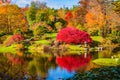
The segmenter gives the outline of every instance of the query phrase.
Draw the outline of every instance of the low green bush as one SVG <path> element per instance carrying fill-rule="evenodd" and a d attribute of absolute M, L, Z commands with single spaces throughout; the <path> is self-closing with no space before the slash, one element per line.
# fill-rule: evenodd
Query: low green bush
<path fill-rule="evenodd" d="M 36 37 L 40 37 L 49 31 L 48 30 L 46 27 L 42 26 L 38 26 L 33 32 L 34 36 Z"/>
<path fill-rule="evenodd" d="M 91 47 L 95 47 L 101 44 L 99 41 L 95 41 L 95 39 L 90 45 Z"/>
<path fill-rule="evenodd" d="M 29 29 L 27 31 L 22 34 L 26 37 L 24 38 L 30 38 L 34 36 L 33 33 L 33 31 Z"/>
<path fill-rule="evenodd" d="M 118 52 L 119 50 L 120 52 L 120 46 L 116 47 L 111 51 L 114 53 Z"/>
<path fill-rule="evenodd" d="M 1 31 L 0 33 L 0 37 L 1 37 L 6 34 L 5 33 L 5 32 Z"/>
<path fill-rule="evenodd" d="M 112 42 L 113 43 L 117 44 L 118 42 L 120 45 L 120 31 L 116 31 L 112 32 L 112 33 L 109 37 L 109 38 Z"/>
<path fill-rule="evenodd" d="M 112 41 L 112 43 L 118 44 L 119 43 L 120 45 L 120 36 L 112 36 L 108 38 Z"/>
<path fill-rule="evenodd" d="M 92 36 L 98 36 L 99 35 L 99 31 L 97 30 L 92 30 L 88 33 Z"/>

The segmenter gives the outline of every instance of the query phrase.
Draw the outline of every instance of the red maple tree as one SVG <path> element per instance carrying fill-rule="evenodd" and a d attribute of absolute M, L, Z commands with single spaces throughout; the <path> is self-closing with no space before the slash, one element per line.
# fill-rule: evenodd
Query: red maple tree
<path fill-rule="evenodd" d="M 89 34 L 87 32 L 78 30 L 78 29 L 71 27 L 66 27 L 68 28 L 63 28 L 57 35 L 56 40 L 61 41 L 59 42 L 64 42 L 70 44 L 72 43 L 73 44 L 86 43 L 84 42 L 91 43 L 92 41 L 92 39 L 91 39 Z"/>

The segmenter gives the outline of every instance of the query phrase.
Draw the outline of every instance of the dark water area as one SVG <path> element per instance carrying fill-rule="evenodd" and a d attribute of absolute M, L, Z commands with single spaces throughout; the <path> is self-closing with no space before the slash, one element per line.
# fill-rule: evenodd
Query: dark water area
<path fill-rule="evenodd" d="M 65 79 L 64 80 L 73 76 L 77 73 L 82 72 L 84 72 L 92 69 L 93 68 L 97 68 L 102 66 L 97 65 L 92 62 L 92 60 L 97 59 L 103 57 L 109 57 L 109 58 L 114 55 L 113 53 L 109 53 L 109 55 L 107 51 L 103 51 L 101 52 L 86 52 L 75 54 L 69 54 L 69 53 L 65 55 L 57 55 L 42 53 L 27 53 L 21 52 L 14 54 L 16 53 L 1 53 L 0 56 L 0 79 L 3 80 L 61 80 Z M 117 55 L 119 54 L 114 54 Z"/>

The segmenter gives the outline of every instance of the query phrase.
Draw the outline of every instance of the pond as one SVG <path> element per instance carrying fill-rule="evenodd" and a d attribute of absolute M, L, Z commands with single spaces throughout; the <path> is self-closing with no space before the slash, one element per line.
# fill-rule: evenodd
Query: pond
<path fill-rule="evenodd" d="M 73 76 L 77 73 L 79 72 L 83 72 L 93 69 L 91 68 L 95 68 L 102 67 L 102 66 L 97 65 L 91 61 L 102 57 L 105 58 L 111 58 L 111 56 L 115 55 L 119 55 L 119 52 L 118 54 L 108 53 L 108 51 L 94 52 L 80 52 L 78 53 L 70 54 L 66 52 L 62 54 L 46 53 L 31 53 L 22 51 L 18 51 L 15 55 L 15 53 L 1 53 L 0 56 L 0 78 L 3 80 L 61 80 L 69 78 Z"/>

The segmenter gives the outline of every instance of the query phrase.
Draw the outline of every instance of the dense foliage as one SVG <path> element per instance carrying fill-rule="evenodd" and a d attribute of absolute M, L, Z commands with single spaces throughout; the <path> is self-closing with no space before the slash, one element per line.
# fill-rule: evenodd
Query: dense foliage
<path fill-rule="evenodd" d="M 119 15 L 120 11 L 120 0 L 119 0 L 115 2 L 113 2 L 114 7 L 114 11 L 118 13 Z"/>
<path fill-rule="evenodd" d="M 43 35 L 47 32 L 48 32 L 48 29 L 46 27 L 42 26 L 38 26 L 33 32 L 34 36 L 37 37 L 41 37 Z"/>
<path fill-rule="evenodd" d="M 13 33 L 16 29 L 20 29 L 21 31 L 26 32 L 28 28 L 28 25 L 27 20 L 25 16 L 22 11 L 22 9 L 21 9 L 16 5 L 2 5 L 4 6 L 0 6 L 0 33 Z"/>
<path fill-rule="evenodd" d="M 81 31 L 75 28 L 70 27 L 64 28 L 57 34 L 56 40 L 57 39 L 59 41 L 67 43 L 71 44 L 70 43 L 78 44 L 81 43 L 86 43 L 84 42 L 91 43 L 92 41 L 92 39 L 91 39 L 89 34 L 87 32 Z"/>
<path fill-rule="evenodd" d="M 74 77 L 67 79 L 68 80 L 116 80 L 120 79 L 120 74 L 119 76 L 120 71 L 120 67 L 119 66 L 117 67 L 110 67 L 96 68 L 89 71 L 87 71 L 83 73 L 79 73 L 74 76 Z"/>

